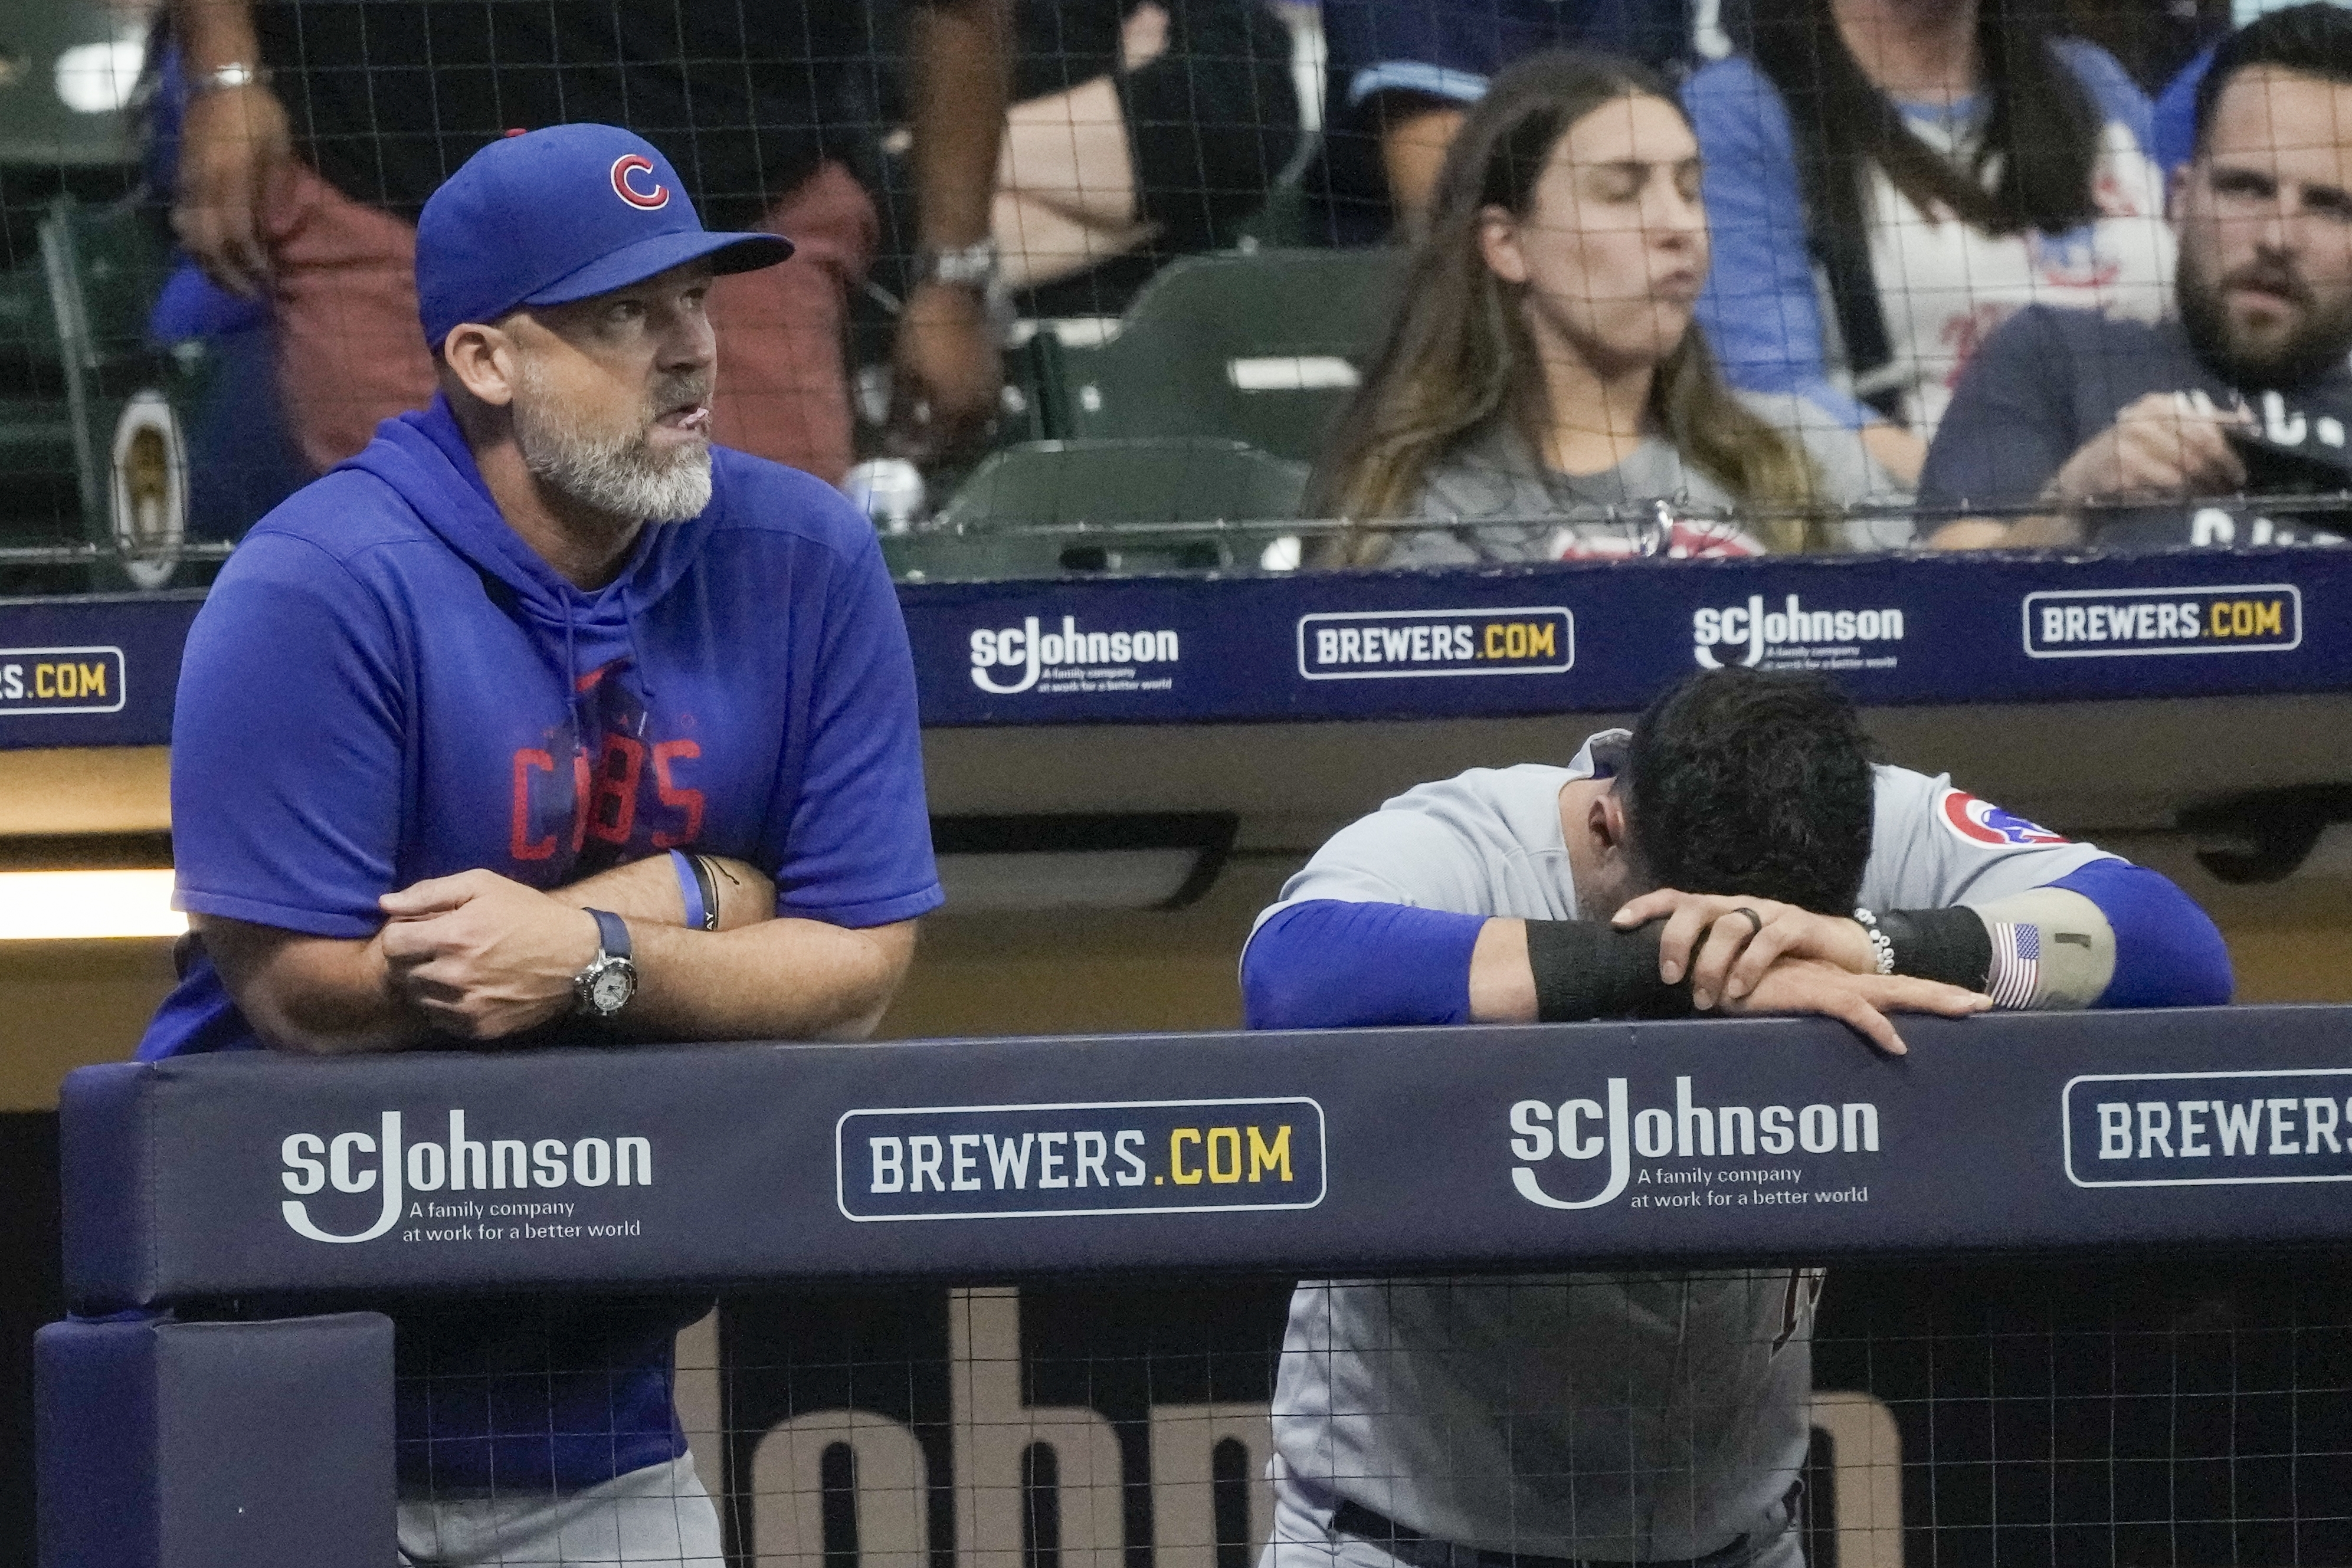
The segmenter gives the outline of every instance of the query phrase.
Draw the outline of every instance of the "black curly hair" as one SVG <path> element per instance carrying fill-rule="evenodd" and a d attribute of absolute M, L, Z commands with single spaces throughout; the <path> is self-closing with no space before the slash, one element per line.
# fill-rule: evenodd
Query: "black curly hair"
<path fill-rule="evenodd" d="M 1807 674 L 1759 672 L 1737 667 L 1700 673 L 1658 697 L 1636 724 L 1627 756 L 1627 810 L 1633 850 L 1656 886 L 1775 899 L 1824 914 L 1845 914 L 1854 908 L 1872 841 L 1874 812 L 1873 747 L 1850 701 L 1828 679 Z"/>

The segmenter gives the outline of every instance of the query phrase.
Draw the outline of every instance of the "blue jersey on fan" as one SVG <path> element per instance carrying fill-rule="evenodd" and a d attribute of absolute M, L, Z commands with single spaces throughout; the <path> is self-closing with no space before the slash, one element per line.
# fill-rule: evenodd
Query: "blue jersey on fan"
<path fill-rule="evenodd" d="M 740 452 L 713 450 L 713 500 L 693 521 L 647 528 L 617 580 L 591 592 L 563 580 L 504 522 L 445 402 L 384 423 L 366 451 L 292 497 L 254 528 L 222 573 L 188 637 L 173 724 L 173 792 L 178 908 L 327 938 L 367 938 L 380 927 L 379 895 L 425 879 L 480 867 L 545 890 L 675 846 L 742 859 L 774 876 L 778 914 L 861 928 L 914 918 L 941 903 L 929 841 L 911 662 L 902 619 L 870 525 L 821 481 Z M 404 1481 L 435 1489 L 593 1484 L 685 1451 L 669 1401 L 670 1337 L 707 1304 L 559 1308 L 542 1322 L 506 1302 L 466 1314 L 400 1318 L 400 1450 Z M 200 951 L 142 1040 L 141 1059 L 261 1045 Z M 559 1022 L 525 1043 L 609 1043 L 588 1026 Z"/>

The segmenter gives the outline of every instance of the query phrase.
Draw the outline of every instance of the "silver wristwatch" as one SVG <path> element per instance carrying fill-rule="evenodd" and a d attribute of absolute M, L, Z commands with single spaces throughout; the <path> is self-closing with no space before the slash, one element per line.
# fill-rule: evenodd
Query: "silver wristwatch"
<path fill-rule="evenodd" d="M 576 1013 L 593 1019 L 604 1020 L 615 1017 L 634 997 L 638 980 L 626 925 L 617 915 L 590 908 L 599 928 L 600 951 L 572 980 Z"/>
<path fill-rule="evenodd" d="M 983 239 L 965 246 L 942 249 L 924 246 L 918 254 L 915 282 L 934 282 L 971 288 L 985 295 L 991 288 L 998 277 L 1000 259 L 999 248 L 993 239 Z"/>

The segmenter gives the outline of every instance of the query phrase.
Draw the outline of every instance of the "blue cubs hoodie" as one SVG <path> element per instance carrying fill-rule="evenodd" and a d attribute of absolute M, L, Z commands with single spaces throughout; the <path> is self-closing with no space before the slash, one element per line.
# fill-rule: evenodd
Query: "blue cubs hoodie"
<path fill-rule="evenodd" d="M 903 622 L 870 525 L 831 488 L 806 475 L 723 448 L 714 450 L 712 502 L 692 521 L 646 528 L 620 575 L 593 592 L 564 580 L 504 522 L 445 402 L 384 422 L 367 450 L 294 496 L 254 528 L 222 572 L 186 642 L 174 715 L 172 781 L 178 908 L 319 936 L 364 940 L 380 928 L 379 896 L 428 878 L 480 867 L 545 890 L 675 846 L 745 859 L 773 874 L 779 913 L 857 928 L 908 919 L 940 904 L 923 797 L 912 668 Z M 509 1303 L 478 1313 L 401 1320 L 401 1454 L 405 1482 L 439 1488 L 586 1485 L 682 1452 L 668 1399 L 668 1344 L 680 1308 L 538 1309 Z M 189 945 L 177 987 L 142 1040 L 141 1059 L 260 1045 L 198 945 Z M 590 1040 L 557 1023 L 543 1043 Z M 574 1060 L 550 1058 L 550 1072 L 583 1070 Z M 548 1378 L 562 1366 L 606 1369 Z"/>

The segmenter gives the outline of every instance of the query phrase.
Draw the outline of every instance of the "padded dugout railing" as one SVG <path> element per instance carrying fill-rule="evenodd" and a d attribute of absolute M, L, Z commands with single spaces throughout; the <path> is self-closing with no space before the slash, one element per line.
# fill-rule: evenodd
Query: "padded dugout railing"
<path fill-rule="evenodd" d="M 802 1289 L 1557 1270 L 1567 1267 L 1949 1260 L 1955 1291 L 1995 1257 L 2235 1250 L 2282 1260 L 2352 1236 L 2352 1011 L 2315 1007 L 1906 1020 L 1911 1055 L 1890 1061 L 1813 1019 L 404 1056 L 331 1062 L 239 1056 L 81 1070 L 63 1092 L 67 1281 L 77 1320 L 44 1332 L 39 1363 L 44 1563 L 262 1567 L 388 1558 L 392 1504 L 390 1325 L 369 1309 L 395 1297 L 707 1286 Z M 961 1356 L 1023 1333 L 1001 1290 L 958 1293 Z M 2341 1457 L 2313 1407 L 2289 1446 Z M 2349 1394 L 2292 1374 L 2337 1427 Z M 911 1534 L 876 1561 L 921 1559 Z M 2343 1498 L 2286 1506 L 2340 1517 Z M 1816 1407 L 1822 1424 L 1874 1416 Z M 1040 1562 L 1034 1531 L 1008 1547 Z"/>

